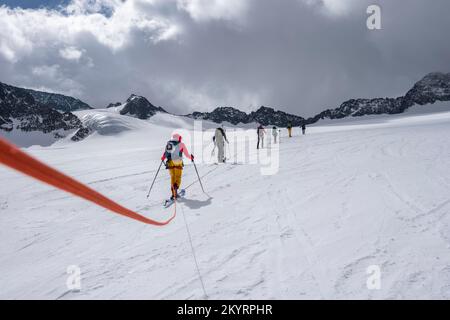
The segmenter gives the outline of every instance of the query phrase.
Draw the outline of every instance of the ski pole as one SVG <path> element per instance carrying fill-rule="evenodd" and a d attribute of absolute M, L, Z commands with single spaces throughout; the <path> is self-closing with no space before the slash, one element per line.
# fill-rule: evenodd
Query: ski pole
<path fill-rule="evenodd" d="M 206 193 L 203 187 L 200 176 L 199 175 L 195 162 L 192 160 L 192 162 L 194 165 L 195 170 L 198 177 L 199 182 L 201 186 L 203 192 Z"/>
<path fill-rule="evenodd" d="M 148 199 L 150 194 L 150 193 L 152 189 L 156 179 L 159 173 L 161 167 L 164 161 L 162 160 L 159 166 L 155 176 L 148 192 L 147 197 Z"/>

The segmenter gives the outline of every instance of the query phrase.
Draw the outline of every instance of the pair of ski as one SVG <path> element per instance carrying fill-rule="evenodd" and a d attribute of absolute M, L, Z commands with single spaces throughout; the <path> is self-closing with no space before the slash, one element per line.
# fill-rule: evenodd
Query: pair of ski
<path fill-rule="evenodd" d="M 165 200 L 163 204 L 164 207 L 167 208 L 171 206 L 175 201 L 175 199 L 170 198 L 166 200 Z M 183 198 L 184 197 L 186 192 L 185 189 L 181 189 L 178 193 L 177 195 L 177 199 Z"/>

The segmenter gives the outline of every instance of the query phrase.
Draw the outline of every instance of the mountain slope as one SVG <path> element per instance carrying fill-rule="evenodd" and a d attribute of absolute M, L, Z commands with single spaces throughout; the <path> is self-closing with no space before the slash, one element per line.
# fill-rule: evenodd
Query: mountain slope
<path fill-rule="evenodd" d="M 195 112 L 186 116 L 196 119 L 210 120 L 217 123 L 228 122 L 236 125 L 240 123 L 245 124 L 256 122 L 265 125 L 275 125 L 281 127 L 285 127 L 290 123 L 294 126 L 299 126 L 303 123 L 312 124 L 324 119 L 340 119 L 348 117 L 359 117 L 368 115 L 395 114 L 403 113 L 407 109 L 415 105 L 419 105 L 432 104 L 439 101 L 450 101 L 450 73 L 430 73 L 416 83 L 412 89 L 407 92 L 405 96 L 394 98 L 351 99 L 342 103 L 338 108 L 332 109 L 328 109 L 312 117 L 305 119 L 302 117 L 269 108 L 263 106 L 254 112 L 247 114 L 235 108 L 227 107 L 223 107 L 217 108 L 211 112 Z"/>
<path fill-rule="evenodd" d="M 405 96 L 394 98 L 358 99 L 351 99 L 341 104 L 341 106 L 335 109 L 329 109 L 322 112 L 313 117 L 307 119 L 306 123 L 311 124 L 323 119 L 341 119 L 347 117 L 358 117 L 367 115 L 388 114 L 395 114 L 402 113 L 409 108 L 417 104 L 422 106 L 428 104 L 432 104 L 439 101 L 450 101 L 450 73 L 430 73 L 415 84 L 412 89 L 407 92 Z"/>
<path fill-rule="evenodd" d="M 230 107 L 220 107 L 215 109 L 211 112 L 194 112 L 186 116 L 200 120 L 208 120 L 212 121 L 216 123 L 228 122 L 234 125 L 241 123 L 248 123 L 248 115 L 244 112 L 234 108 Z"/>
<path fill-rule="evenodd" d="M 395 114 L 402 113 L 406 109 L 403 103 L 404 98 L 400 97 L 401 98 L 387 98 L 365 99 L 352 99 L 342 103 L 340 107 L 335 109 L 329 109 L 322 112 L 313 117 L 306 120 L 306 123 L 311 124 L 315 123 L 320 120 L 327 119 L 340 119 L 348 117 L 359 117 L 368 115 Z"/>
<path fill-rule="evenodd" d="M 281 127 L 286 127 L 290 123 L 295 126 L 303 124 L 304 118 L 281 111 L 275 110 L 272 108 L 262 106 L 249 114 L 231 107 L 221 107 L 217 108 L 211 112 L 195 112 L 186 116 L 195 119 L 210 120 L 216 123 L 228 122 L 234 125 L 243 124 L 247 124 L 255 122 L 264 125 L 275 125 Z"/>
<path fill-rule="evenodd" d="M 69 112 L 79 110 L 83 110 L 92 109 L 89 105 L 78 99 L 68 96 L 60 94 L 55 93 L 51 93 L 29 89 L 8 85 L 0 82 L 0 87 L 9 88 L 9 90 L 21 91 L 30 95 L 34 98 L 35 103 L 41 107 L 54 109 L 63 112 Z"/>
<path fill-rule="evenodd" d="M 155 115 L 158 112 L 167 112 L 163 108 L 157 107 L 152 104 L 144 97 L 132 94 L 123 105 L 119 106 L 117 104 L 111 104 L 107 107 L 110 108 L 115 107 L 120 108 L 120 114 L 123 115 L 133 116 L 143 120 L 148 119 Z"/>
<path fill-rule="evenodd" d="M 81 122 L 75 115 L 70 112 L 66 112 L 62 113 L 52 108 L 42 105 L 35 100 L 28 90 L 7 85 L 0 83 L 0 131 L 14 141 L 14 134 L 17 133 L 27 133 L 38 132 L 43 134 L 47 134 L 53 139 L 50 141 L 64 137 L 78 130 L 83 129 Z M 81 139 L 84 136 L 80 130 L 73 140 Z"/>
<path fill-rule="evenodd" d="M 285 112 L 262 106 L 257 110 L 249 114 L 248 118 L 248 122 L 255 122 L 259 123 L 263 125 L 275 125 L 281 127 L 286 127 L 290 124 L 294 126 L 299 126 L 304 122 L 304 118 L 295 115 L 289 114 Z"/>
<path fill-rule="evenodd" d="M 394 98 L 352 99 L 344 102 L 338 108 L 326 110 L 308 119 L 264 106 L 248 114 L 235 108 L 229 107 L 223 107 L 217 108 L 211 112 L 194 112 L 186 116 L 195 119 L 209 120 L 215 123 L 221 123 L 226 122 L 234 125 L 260 123 L 264 125 L 274 125 L 280 127 L 285 127 L 289 125 L 298 126 L 304 123 L 312 124 L 325 119 L 330 120 L 384 114 L 399 114 L 416 105 L 432 104 L 439 101 L 450 101 L 450 73 L 430 73 L 416 83 L 412 89 L 407 92 L 405 96 Z M 3 92 L 15 91 L 17 100 L 9 102 L 4 102 L 0 116 L 0 129 L 4 131 L 11 131 L 14 126 L 12 120 L 20 122 L 15 128 L 23 132 L 38 131 L 46 133 L 60 129 L 67 130 L 77 127 L 79 130 L 72 139 L 76 141 L 83 139 L 90 133 L 89 128 L 80 126 L 80 122 L 69 112 L 65 112 L 61 117 L 56 110 L 91 110 L 88 105 L 75 98 L 14 87 L 0 83 Z M 124 103 L 110 103 L 106 109 L 112 110 L 121 115 L 129 116 L 144 120 L 154 117 L 158 112 L 167 113 L 163 108 L 155 106 L 144 97 L 132 94 Z"/>
<path fill-rule="evenodd" d="M 83 110 L 92 109 L 89 105 L 78 99 L 69 96 L 53 93 L 42 92 L 29 89 L 25 89 L 30 93 L 38 104 L 42 106 L 64 112 L 70 112 L 79 110 Z"/>
<path fill-rule="evenodd" d="M 410 107 L 416 104 L 421 105 L 432 104 L 439 101 L 450 101 L 450 73 L 430 73 L 421 80 L 415 84 L 413 88 L 405 95 L 403 103 L 405 107 Z"/>

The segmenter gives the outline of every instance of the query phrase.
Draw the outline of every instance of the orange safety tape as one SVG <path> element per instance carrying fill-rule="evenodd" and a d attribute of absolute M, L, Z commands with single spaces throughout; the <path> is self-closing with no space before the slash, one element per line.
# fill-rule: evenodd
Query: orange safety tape
<path fill-rule="evenodd" d="M 87 186 L 68 176 L 54 169 L 40 161 L 30 156 L 11 143 L 4 139 L 0 138 L 0 163 L 1 163 L 36 179 L 68 192 L 92 202 L 102 207 L 119 214 L 144 223 L 159 226 L 163 226 L 168 224 L 176 217 L 176 202 L 173 215 L 168 220 L 161 222 L 150 219 L 124 207 Z"/>

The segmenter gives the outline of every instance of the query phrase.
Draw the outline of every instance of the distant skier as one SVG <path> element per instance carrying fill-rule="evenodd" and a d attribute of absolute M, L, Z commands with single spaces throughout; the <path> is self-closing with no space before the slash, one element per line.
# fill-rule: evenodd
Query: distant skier
<path fill-rule="evenodd" d="M 222 125 L 221 127 L 216 128 L 215 133 L 213 140 L 216 147 L 217 145 L 218 151 L 218 162 L 220 163 L 224 163 L 226 159 L 225 158 L 224 147 L 225 149 L 225 141 L 228 145 L 229 143 L 226 136 L 225 130 Z"/>
<path fill-rule="evenodd" d="M 183 169 L 183 155 L 192 161 L 194 160 L 194 156 L 188 152 L 186 145 L 182 141 L 181 135 L 174 133 L 172 139 L 167 142 L 166 148 L 161 158 L 162 162 L 167 159 L 166 163 L 166 167 L 169 171 L 171 179 L 171 196 L 170 200 L 173 200 L 178 197 L 178 189 L 180 188 Z"/>
<path fill-rule="evenodd" d="M 292 136 L 292 123 L 289 122 L 287 127 L 289 138 L 293 137 Z"/>
<path fill-rule="evenodd" d="M 257 129 L 257 133 L 258 139 L 257 144 L 257 148 L 258 150 L 261 142 L 261 148 L 264 148 L 264 137 L 266 133 L 266 132 L 265 128 L 260 124 Z"/>
<path fill-rule="evenodd" d="M 301 127 L 302 131 L 302 134 L 305 135 L 306 129 L 305 123 L 303 123 Z"/>
<path fill-rule="evenodd" d="M 277 144 L 278 130 L 278 129 L 275 125 L 272 129 L 272 134 L 274 139 L 274 143 Z"/>

